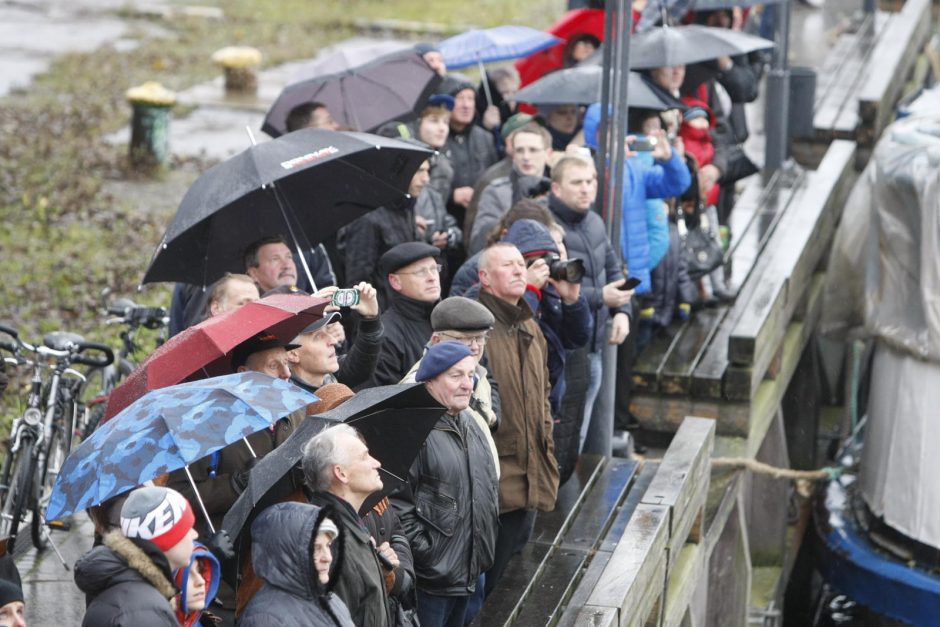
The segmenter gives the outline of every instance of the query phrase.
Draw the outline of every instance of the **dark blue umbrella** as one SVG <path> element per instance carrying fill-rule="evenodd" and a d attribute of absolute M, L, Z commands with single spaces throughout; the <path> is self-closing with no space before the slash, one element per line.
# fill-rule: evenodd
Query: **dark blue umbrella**
<path fill-rule="evenodd" d="M 448 69 L 458 69 L 482 63 L 488 63 L 525 57 L 562 42 L 562 40 L 548 33 L 524 26 L 512 25 L 504 25 L 482 30 L 473 29 L 440 42 L 438 48 L 443 56 Z"/>
<path fill-rule="evenodd" d="M 291 383 L 256 372 L 245 372 L 187 383 L 152 391 L 140 398 L 98 429 L 67 457 L 55 482 L 46 514 L 47 520 L 57 520 L 130 490 L 154 478 L 181 468 L 275 423 L 278 419 L 319 399 Z"/>

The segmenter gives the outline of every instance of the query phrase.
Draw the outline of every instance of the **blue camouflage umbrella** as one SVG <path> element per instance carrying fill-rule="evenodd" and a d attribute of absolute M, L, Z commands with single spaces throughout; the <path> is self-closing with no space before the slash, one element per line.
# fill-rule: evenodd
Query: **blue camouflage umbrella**
<path fill-rule="evenodd" d="M 504 25 L 482 30 L 473 29 L 440 42 L 438 48 L 443 56 L 448 69 L 458 69 L 482 63 L 488 63 L 525 57 L 562 42 L 562 40 L 548 33 L 524 26 L 512 25 Z"/>
<path fill-rule="evenodd" d="M 57 520 L 130 490 L 154 478 L 181 468 L 226 446 L 274 424 L 278 419 L 319 399 L 314 395 L 288 382 L 255 372 L 243 372 L 154 390 L 140 398 L 98 429 L 66 459 L 55 482 L 46 514 L 47 520 Z"/>

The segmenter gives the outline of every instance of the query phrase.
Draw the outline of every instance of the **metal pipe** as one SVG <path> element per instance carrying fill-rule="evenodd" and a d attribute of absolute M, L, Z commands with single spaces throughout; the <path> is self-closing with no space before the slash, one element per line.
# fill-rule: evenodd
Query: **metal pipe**
<path fill-rule="evenodd" d="M 788 47 L 791 6 L 790 1 L 768 6 L 767 10 L 774 10 L 775 34 L 775 47 L 771 71 L 768 73 L 765 116 L 766 137 L 765 154 L 765 175 L 769 175 L 776 171 L 787 159 L 789 151 L 789 133 L 788 129 L 790 88 L 789 84 Z"/>

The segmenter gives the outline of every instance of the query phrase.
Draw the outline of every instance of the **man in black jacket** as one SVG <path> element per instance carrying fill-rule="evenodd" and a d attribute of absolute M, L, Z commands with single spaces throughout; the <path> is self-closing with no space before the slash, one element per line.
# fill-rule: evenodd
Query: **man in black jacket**
<path fill-rule="evenodd" d="M 382 315 L 385 336 L 370 386 L 395 384 L 401 380 L 421 357 L 425 344 L 432 333 L 430 315 L 441 295 L 439 255 L 441 250 L 436 247 L 422 242 L 410 242 L 397 245 L 387 252 L 379 261 L 381 272 L 387 281 L 389 306 Z"/>
<path fill-rule="evenodd" d="M 312 493 L 311 502 L 315 505 L 331 508 L 333 520 L 344 530 L 342 566 L 332 575 L 337 578 L 334 591 L 348 607 L 356 625 L 367 625 L 371 627 L 388 627 L 393 624 L 386 587 L 386 572 L 380 562 L 379 553 L 393 566 L 400 564 L 397 555 L 387 541 L 376 547 L 372 538 L 361 523 L 359 511 L 366 498 L 383 486 L 378 470 L 380 463 L 369 455 L 368 449 L 355 429 L 345 424 L 340 424 L 320 432 L 306 444 L 303 451 L 302 464 L 305 481 Z"/>
<path fill-rule="evenodd" d="M 449 86 L 449 92 L 455 101 L 450 120 L 450 133 L 442 151 L 452 164 L 454 169 L 452 188 L 448 202 L 448 208 L 459 224 L 464 224 L 465 212 L 473 196 L 473 187 L 484 170 L 496 163 L 499 159 L 492 134 L 474 123 L 476 115 L 476 99 L 474 85 L 468 81 L 454 79 Z"/>
<path fill-rule="evenodd" d="M 583 259 L 585 268 L 581 290 L 592 312 L 595 336 L 589 340 L 586 352 L 583 348 L 573 352 L 566 363 L 566 373 L 590 372 L 590 386 L 587 392 L 580 436 L 582 448 L 590 425 L 592 412 L 602 379 L 602 354 L 605 342 L 620 345 L 630 331 L 631 299 L 633 292 L 620 289 L 625 280 L 622 270 L 622 262 L 614 251 L 608 238 L 603 220 L 591 210 L 597 191 L 597 175 L 593 163 L 574 157 L 564 157 L 553 167 L 549 208 L 556 220 L 565 230 L 565 242 L 570 257 Z M 608 318 L 613 319 L 609 338 L 606 325 Z M 563 404 L 574 402 L 578 403 L 580 399 L 565 398 Z"/>
<path fill-rule="evenodd" d="M 467 411 L 472 393 L 477 362 L 468 346 L 459 342 L 449 341 L 433 345 L 426 353 L 416 374 L 416 380 L 424 383 L 431 396 L 448 409 L 438 421 L 408 473 L 409 488 L 392 499 L 411 544 L 417 581 L 418 615 L 422 625 L 430 627 L 461 626 L 472 617 L 466 616 L 468 601 L 483 585 L 481 574 L 493 564 L 498 523 L 498 480 L 490 447 L 481 428 Z"/>
<path fill-rule="evenodd" d="M 386 207 L 380 207 L 355 220 L 344 229 L 345 251 L 345 280 L 349 285 L 365 281 L 379 286 L 383 277 L 379 261 L 383 254 L 399 244 L 423 239 L 424 233 L 417 230 L 414 205 L 429 181 L 429 164 L 426 160 L 413 175 L 408 191 L 409 197 L 394 205 Z M 384 301 L 380 299 L 380 305 L 385 306 Z"/>

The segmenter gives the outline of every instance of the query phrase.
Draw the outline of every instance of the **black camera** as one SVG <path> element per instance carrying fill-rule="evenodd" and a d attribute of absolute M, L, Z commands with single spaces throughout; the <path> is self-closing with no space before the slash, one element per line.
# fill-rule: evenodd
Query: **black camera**
<path fill-rule="evenodd" d="M 549 275 L 552 279 L 564 281 L 571 283 L 581 283 L 585 272 L 583 261 L 577 258 L 562 260 L 558 254 L 554 253 L 548 253 L 542 256 L 530 259 L 527 265 L 531 266 L 537 259 L 544 259 L 549 268 Z"/>

